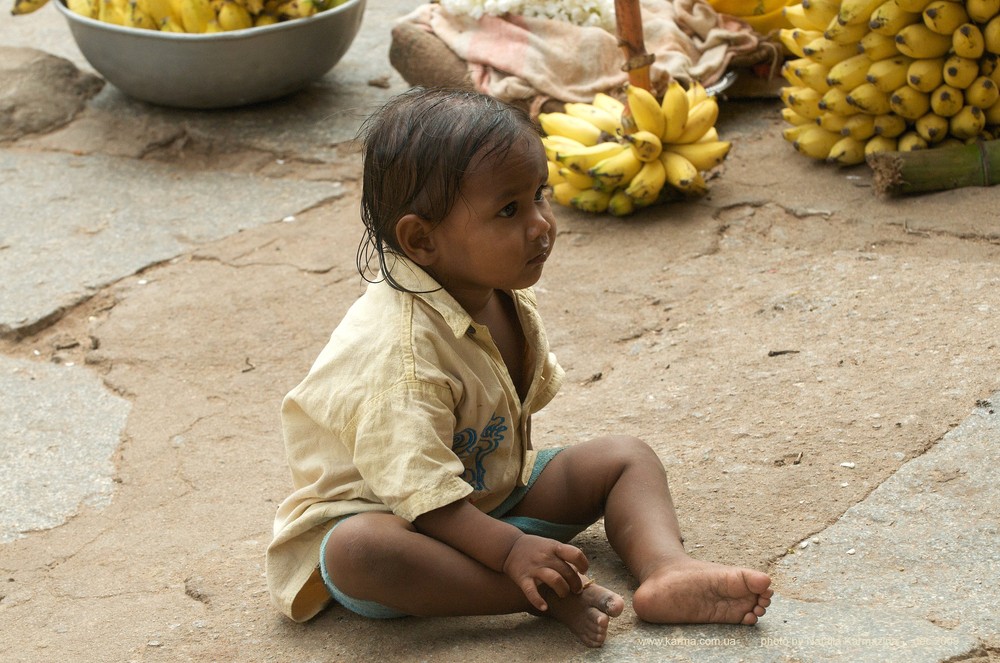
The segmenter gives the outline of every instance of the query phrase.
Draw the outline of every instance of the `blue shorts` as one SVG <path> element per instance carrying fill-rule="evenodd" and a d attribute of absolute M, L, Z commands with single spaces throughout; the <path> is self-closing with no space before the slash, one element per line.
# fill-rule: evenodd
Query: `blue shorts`
<path fill-rule="evenodd" d="M 554 523 L 538 519 L 520 516 L 504 516 L 522 500 L 550 460 L 562 450 L 561 448 L 539 450 L 527 487 L 517 487 L 501 505 L 488 514 L 516 527 L 525 533 L 568 542 L 590 525 L 570 525 Z M 353 612 L 365 617 L 381 619 L 404 617 L 408 615 L 377 602 L 355 599 L 345 594 L 331 581 L 326 568 L 326 545 L 330 535 L 339 524 L 351 516 L 346 516 L 333 526 L 323 539 L 320 552 L 320 570 L 323 581 L 331 596 L 344 607 Z"/>

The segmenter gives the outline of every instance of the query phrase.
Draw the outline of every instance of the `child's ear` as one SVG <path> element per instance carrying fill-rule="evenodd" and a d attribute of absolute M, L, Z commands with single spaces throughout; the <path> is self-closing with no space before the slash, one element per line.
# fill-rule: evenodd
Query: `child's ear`
<path fill-rule="evenodd" d="M 433 223 L 413 213 L 404 215 L 397 223 L 395 228 L 397 242 L 408 258 L 412 260 L 420 266 L 429 266 L 435 259 L 435 246 L 432 235 Z"/>

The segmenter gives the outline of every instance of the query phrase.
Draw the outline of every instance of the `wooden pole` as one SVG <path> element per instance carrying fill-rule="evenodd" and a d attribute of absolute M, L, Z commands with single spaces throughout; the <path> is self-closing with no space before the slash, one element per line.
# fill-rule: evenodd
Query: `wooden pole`
<path fill-rule="evenodd" d="M 645 49 L 640 4 L 639 0 L 615 0 L 616 23 L 618 44 L 625 56 L 625 63 L 622 68 L 628 73 L 630 84 L 640 87 L 655 93 L 652 89 L 650 74 L 650 66 L 656 57 L 652 54 L 647 53 Z"/>
<path fill-rule="evenodd" d="M 1000 140 L 978 140 L 970 144 L 902 152 L 886 152 L 873 154 L 866 160 L 873 171 L 873 187 L 877 195 L 900 195 L 924 193 L 973 186 L 989 186 L 1000 182 Z"/>

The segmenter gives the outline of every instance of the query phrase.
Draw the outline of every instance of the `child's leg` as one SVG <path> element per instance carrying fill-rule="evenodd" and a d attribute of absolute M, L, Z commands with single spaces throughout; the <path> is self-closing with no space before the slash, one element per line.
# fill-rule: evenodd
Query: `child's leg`
<path fill-rule="evenodd" d="M 754 624 L 771 602 L 770 578 L 762 572 L 692 559 L 686 554 L 663 466 L 653 450 L 638 439 L 626 437 L 608 437 L 569 447 L 551 460 L 525 497 L 510 514 L 534 517 L 555 522 L 590 522 L 603 514 L 609 542 L 641 584 L 633 597 L 633 606 L 640 619 L 660 623 L 731 623 Z"/>
<path fill-rule="evenodd" d="M 388 513 L 366 513 L 353 516 L 342 522 L 333 530 L 326 544 L 326 567 L 331 580 L 341 591 L 353 598 L 377 602 L 408 614 L 418 616 L 453 616 L 503 614 L 526 612 L 537 614 L 518 587 L 504 574 L 495 572 L 449 546 L 420 533 L 407 521 Z M 566 625 L 586 645 L 596 647 L 604 642 L 610 617 L 619 615 L 624 607 L 623 599 L 610 591 L 594 583 L 580 594 L 561 598 L 546 588 L 539 588 L 549 606 L 548 613 Z"/>

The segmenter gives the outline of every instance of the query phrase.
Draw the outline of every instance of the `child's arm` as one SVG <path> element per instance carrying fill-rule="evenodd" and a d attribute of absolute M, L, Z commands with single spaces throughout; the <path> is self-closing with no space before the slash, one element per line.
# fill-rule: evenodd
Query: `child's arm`
<path fill-rule="evenodd" d="M 520 587 L 531 604 L 541 611 L 547 610 L 547 604 L 538 592 L 537 584 L 545 584 L 561 597 L 581 591 L 583 585 L 579 574 L 587 571 L 589 562 L 583 552 L 576 547 L 547 538 L 524 534 L 515 527 L 487 515 L 465 500 L 461 500 L 421 515 L 413 522 L 418 530 L 462 552 L 495 571 L 504 573 Z"/>

